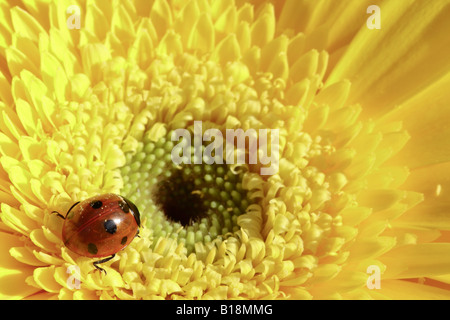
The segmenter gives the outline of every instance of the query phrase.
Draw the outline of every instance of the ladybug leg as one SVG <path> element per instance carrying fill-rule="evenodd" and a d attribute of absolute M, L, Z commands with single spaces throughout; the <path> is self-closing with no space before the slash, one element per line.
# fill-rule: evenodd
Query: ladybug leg
<path fill-rule="evenodd" d="M 136 233 L 135 237 L 141 238 L 139 234 L 139 228 Z"/>
<path fill-rule="evenodd" d="M 98 270 L 103 271 L 105 274 L 106 276 L 107 273 L 105 269 L 104 269 L 97 265 L 103 263 L 104 263 L 110 260 L 115 257 L 115 254 L 111 255 L 111 256 L 98 261 L 93 262 L 94 267 Z"/>

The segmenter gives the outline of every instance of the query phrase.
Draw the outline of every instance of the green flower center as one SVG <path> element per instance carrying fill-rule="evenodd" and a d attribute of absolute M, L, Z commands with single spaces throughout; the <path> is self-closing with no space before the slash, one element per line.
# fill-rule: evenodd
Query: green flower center
<path fill-rule="evenodd" d="M 146 218 L 146 227 L 150 229 L 154 245 L 160 237 L 169 237 L 184 243 L 189 252 L 194 251 L 195 243 L 200 242 L 207 243 L 217 238 L 221 239 L 240 229 L 236 218 L 245 212 L 251 201 L 248 196 L 248 192 L 242 186 L 243 172 L 234 172 L 228 164 L 188 164 L 176 165 L 171 158 L 171 154 L 174 144 L 170 139 L 171 131 L 165 136 L 154 142 L 145 137 L 138 147 L 137 152 L 126 154 L 127 163 L 121 170 L 124 183 L 122 194 L 136 204 L 140 211 L 142 216 Z M 193 152 L 191 163 L 194 163 Z"/>

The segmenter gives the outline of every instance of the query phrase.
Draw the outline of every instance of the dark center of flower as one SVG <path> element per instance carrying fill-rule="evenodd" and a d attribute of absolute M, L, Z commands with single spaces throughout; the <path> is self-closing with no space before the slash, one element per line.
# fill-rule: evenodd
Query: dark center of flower
<path fill-rule="evenodd" d="M 194 183 L 194 179 L 189 175 L 182 175 L 185 170 L 175 171 L 171 177 L 164 179 L 158 183 L 157 187 L 154 192 L 154 200 L 160 207 L 167 219 L 174 222 L 178 222 L 184 226 L 188 226 L 194 222 L 198 222 L 200 218 L 206 216 L 207 212 L 207 208 L 203 203 L 201 191 L 195 188 Z"/>
<path fill-rule="evenodd" d="M 185 164 L 177 165 L 172 162 L 171 154 L 174 144 L 170 139 L 171 133 L 169 134 L 155 142 L 146 139 L 139 144 L 137 152 L 133 154 L 127 154 L 127 164 L 122 169 L 122 176 L 125 184 L 121 194 L 136 204 L 141 212 L 142 216 L 147 218 L 146 227 L 150 229 L 155 245 L 159 237 L 169 237 L 184 243 L 189 251 L 193 251 L 196 242 L 206 243 L 217 238 L 223 238 L 227 235 L 238 230 L 237 217 L 245 212 L 251 201 L 242 186 L 243 172 L 235 172 L 226 164 Z"/>

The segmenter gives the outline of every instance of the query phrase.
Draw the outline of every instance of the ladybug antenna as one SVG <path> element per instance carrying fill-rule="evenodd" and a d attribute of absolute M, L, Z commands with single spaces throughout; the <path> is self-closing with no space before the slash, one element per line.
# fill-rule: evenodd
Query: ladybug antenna
<path fill-rule="evenodd" d="M 75 203 L 74 203 L 67 212 L 65 217 L 58 212 L 56 211 L 52 211 L 52 213 L 57 213 L 57 217 L 58 216 L 63 219 L 65 220 L 67 217 L 69 213 L 76 205 L 80 203 L 80 201 L 79 201 Z"/>
<path fill-rule="evenodd" d="M 57 216 L 63 219 L 65 219 L 65 217 L 58 212 L 56 211 L 52 211 L 52 214 L 55 213 L 57 214 Z"/>

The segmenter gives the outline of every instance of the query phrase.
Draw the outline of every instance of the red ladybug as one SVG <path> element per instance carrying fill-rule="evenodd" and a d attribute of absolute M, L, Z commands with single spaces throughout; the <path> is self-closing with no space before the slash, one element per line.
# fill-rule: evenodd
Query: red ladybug
<path fill-rule="evenodd" d="M 140 220 L 140 214 L 136 206 L 129 200 L 119 195 L 109 193 L 95 196 L 80 202 L 75 203 L 69 210 L 65 217 L 56 212 L 64 221 L 62 232 L 62 238 L 65 245 L 72 251 L 82 256 L 102 258 L 100 257 L 108 257 L 93 263 L 96 268 L 107 273 L 104 269 L 97 265 L 108 261 L 114 257 L 117 252 L 125 248 L 139 234 Z"/>

